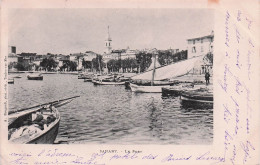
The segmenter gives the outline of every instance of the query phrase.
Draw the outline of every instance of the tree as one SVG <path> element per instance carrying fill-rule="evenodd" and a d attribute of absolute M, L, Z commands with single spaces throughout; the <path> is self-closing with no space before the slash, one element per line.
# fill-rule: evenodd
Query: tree
<path fill-rule="evenodd" d="M 94 57 L 92 60 L 92 64 L 93 68 L 97 71 L 102 71 L 106 64 L 104 63 L 101 55 L 97 55 L 95 59 Z"/>
<path fill-rule="evenodd" d="M 86 69 L 91 69 L 92 67 L 92 65 L 91 61 L 85 61 L 84 57 L 82 61 L 82 66 Z"/>
<path fill-rule="evenodd" d="M 143 72 L 151 65 L 152 61 L 152 55 L 151 53 L 139 52 L 136 56 L 137 63 L 139 66 L 140 73 L 141 72 Z"/>
<path fill-rule="evenodd" d="M 77 71 L 77 63 L 73 61 L 69 61 L 69 65 L 70 71 Z"/>
<path fill-rule="evenodd" d="M 25 71 L 25 66 L 20 62 L 19 61 L 15 67 L 18 71 Z"/>
<path fill-rule="evenodd" d="M 209 52 L 211 53 L 207 53 L 206 57 L 211 64 L 213 64 L 213 53 Z"/>
<path fill-rule="evenodd" d="M 51 58 L 47 58 L 43 59 L 43 60 L 40 64 L 40 66 L 44 68 L 45 70 L 50 71 L 57 67 L 58 63 L 59 62 L 56 62 L 53 58 L 49 57 Z"/>

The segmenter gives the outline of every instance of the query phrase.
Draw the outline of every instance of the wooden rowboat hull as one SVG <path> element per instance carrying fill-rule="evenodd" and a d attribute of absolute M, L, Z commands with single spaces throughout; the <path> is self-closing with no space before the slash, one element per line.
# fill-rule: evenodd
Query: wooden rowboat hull
<path fill-rule="evenodd" d="M 14 80 L 12 79 L 10 80 L 8 80 L 8 84 L 14 84 Z"/>
<path fill-rule="evenodd" d="M 207 99 L 200 99 L 192 98 L 181 95 L 181 102 L 183 106 L 183 107 L 190 108 L 188 107 L 195 108 L 201 108 L 205 109 L 203 108 L 212 109 L 213 107 L 213 100 L 209 99 L 211 100 Z"/>
<path fill-rule="evenodd" d="M 56 123 L 57 124 L 53 126 L 49 131 L 34 139 L 28 142 L 27 144 L 53 144 L 57 136 L 59 128 L 59 125 L 60 121 Z"/>
<path fill-rule="evenodd" d="M 43 76 L 35 77 L 27 76 L 28 80 L 43 80 Z"/>
<path fill-rule="evenodd" d="M 175 96 L 173 97 L 181 96 L 179 95 L 183 92 L 182 91 L 181 89 L 176 89 L 166 88 L 162 88 L 162 95 L 165 96 Z"/>
<path fill-rule="evenodd" d="M 94 85 L 123 85 L 126 83 L 124 82 L 103 82 L 97 81 L 93 81 Z"/>
<path fill-rule="evenodd" d="M 26 134 L 22 135 L 23 134 L 17 134 L 21 136 L 14 135 L 14 137 L 12 137 L 12 133 L 10 131 L 10 141 L 11 143 L 24 144 L 53 144 L 57 136 L 59 128 L 60 120 L 60 114 L 58 110 L 59 109 L 54 109 L 50 114 L 46 113 L 47 112 L 41 113 L 47 117 L 49 115 L 54 115 L 56 118 L 56 120 L 52 122 L 48 125 L 44 125 L 44 129 L 42 129 L 42 131 L 37 132 L 33 135 Z M 70 98 L 59 100 L 41 105 L 36 106 L 25 109 L 22 109 L 15 112 L 9 114 L 8 121 L 8 130 L 13 128 L 15 129 L 20 127 L 24 125 L 25 124 L 21 124 L 22 121 L 30 119 L 30 115 L 33 113 L 42 111 L 45 108 L 42 106 L 46 106 L 52 104 L 54 108 L 60 107 L 71 102 L 73 98 L 79 97 L 80 96 L 75 96 Z"/>
<path fill-rule="evenodd" d="M 86 78 L 85 77 L 84 82 L 92 82 L 92 79 L 90 78 Z"/>

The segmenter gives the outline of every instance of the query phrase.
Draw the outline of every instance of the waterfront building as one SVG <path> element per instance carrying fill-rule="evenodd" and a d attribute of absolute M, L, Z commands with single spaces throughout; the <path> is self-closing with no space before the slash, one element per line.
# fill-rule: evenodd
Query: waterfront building
<path fill-rule="evenodd" d="M 188 58 L 193 58 L 191 57 L 197 56 L 204 55 L 204 56 L 203 60 L 197 62 L 197 63 L 192 72 L 192 74 L 203 74 L 206 72 L 210 72 L 211 76 L 213 73 L 212 69 L 213 67 L 213 54 L 214 36 L 214 31 L 212 31 L 210 35 L 188 39 Z M 211 61 L 209 58 L 212 58 Z M 205 58 L 206 56 L 207 58 Z"/>
<path fill-rule="evenodd" d="M 17 63 L 21 61 L 22 59 L 22 57 L 16 54 L 12 53 L 8 53 L 8 64 L 15 63 Z"/>
<path fill-rule="evenodd" d="M 35 59 L 32 63 L 38 66 L 40 66 L 40 62 L 41 63 L 43 59 Z"/>
<path fill-rule="evenodd" d="M 98 54 L 92 51 L 87 51 L 84 53 L 74 53 L 69 55 L 68 58 L 69 56 L 68 60 L 71 61 L 75 62 L 77 65 L 77 70 L 82 70 L 83 68 L 83 64 L 82 66 L 83 58 L 85 62 L 86 61 L 90 62 L 95 58 L 96 58 Z M 60 62 L 59 66 L 60 65 L 62 65 L 62 62 Z M 64 62 L 63 58 L 64 59 L 63 57 L 61 61 L 63 61 Z"/>
<path fill-rule="evenodd" d="M 78 53 L 70 54 L 69 59 L 71 61 L 75 62 L 77 65 L 77 70 L 81 70 L 82 68 L 82 59 L 84 55 L 84 53 L 80 53 L 82 52 Z"/>
<path fill-rule="evenodd" d="M 27 53 L 23 52 L 20 54 L 18 54 L 22 57 L 23 61 L 23 62 L 30 63 L 31 63 L 35 60 L 36 56 L 37 53 Z"/>
<path fill-rule="evenodd" d="M 16 47 L 14 46 L 8 46 L 8 53 L 12 53 L 16 54 Z"/>
<path fill-rule="evenodd" d="M 188 58 L 195 57 L 193 56 L 205 55 L 213 51 L 214 34 L 213 30 L 212 33 L 209 35 L 188 39 L 187 38 L 188 46 Z"/>
<path fill-rule="evenodd" d="M 58 66 L 60 71 L 67 71 L 67 68 L 63 68 L 64 65 L 69 63 L 69 59 L 70 57 L 68 54 L 67 56 L 65 55 L 60 58 L 59 59 Z"/>
<path fill-rule="evenodd" d="M 17 65 L 17 63 L 22 61 L 22 57 L 16 54 L 16 47 L 14 46 L 8 46 L 8 70 L 12 70 L 15 71 L 17 70 L 15 66 Z"/>
<path fill-rule="evenodd" d="M 92 51 L 86 51 L 83 56 L 84 60 L 87 61 L 91 62 L 94 58 L 96 58 L 98 54 Z"/>
<path fill-rule="evenodd" d="M 140 52 L 138 50 L 134 50 L 129 48 L 128 46 L 127 49 L 123 52 L 121 54 L 121 59 L 128 59 L 126 58 L 136 59 L 136 55 Z"/>
<path fill-rule="evenodd" d="M 21 61 L 22 59 L 22 57 L 16 54 L 16 47 L 14 46 L 8 46 L 8 65 L 13 63 L 17 63 Z"/>

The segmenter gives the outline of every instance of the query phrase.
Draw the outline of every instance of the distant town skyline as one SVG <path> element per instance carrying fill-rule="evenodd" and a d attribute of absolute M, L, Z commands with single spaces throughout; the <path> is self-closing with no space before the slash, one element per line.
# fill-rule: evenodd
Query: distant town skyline
<path fill-rule="evenodd" d="M 208 35 L 214 30 L 214 10 L 208 9 L 11 9 L 9 13 L 9 46 L 17 46 L 17 53 L 26 52 L 41 54 L 53 53 L 56 54 L 66 54 L 93 51 L 103 55 L 105 48 L 105 40 L 107 36 L 107 27 L 109 26 L 110 34 L 112 41 L 112 49 L 124 49 L 128 47 L 131 49 L 143 49 L 147 48 L 168 49 L 170 48 L 183 50 L 187 49 L 187 39 Z"/>

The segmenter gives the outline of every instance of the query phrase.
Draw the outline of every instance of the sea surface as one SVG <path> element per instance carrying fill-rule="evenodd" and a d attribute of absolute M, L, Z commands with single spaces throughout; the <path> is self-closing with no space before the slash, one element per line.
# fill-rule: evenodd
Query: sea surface
<path fill-rule="evenodd" d="M 186 109 L 182 107 L 179 97 L 164 97 L 160 94 L 142 93 L 134 93 L 122 86 L 95 86 L 90 82 L 85 82 L 81 79 L 77 79 L 77 75 L 61 74 L 44 74 L 44 81 L 27 80 L 26 73 L 22 73 L 20 79 L 15 79 L 15 84 L 8 84 L 9 91 L 8 95 L 9 105 L 9 111 L 15 110 L 65 98 L 79 95 L 80 97 L 75 99 L 70 103 L 59 108 L 61 119 L 59 130 L 55 143 L 60 143 L 106 144 L 169 144 L 184 145 L 188 144 L 193 145 L 203 144 L 210 145 L 213 141 L 213 109 L 194 109 L 190 108 Z M 11 74 L 10 77 L 18 74 Z"/>

